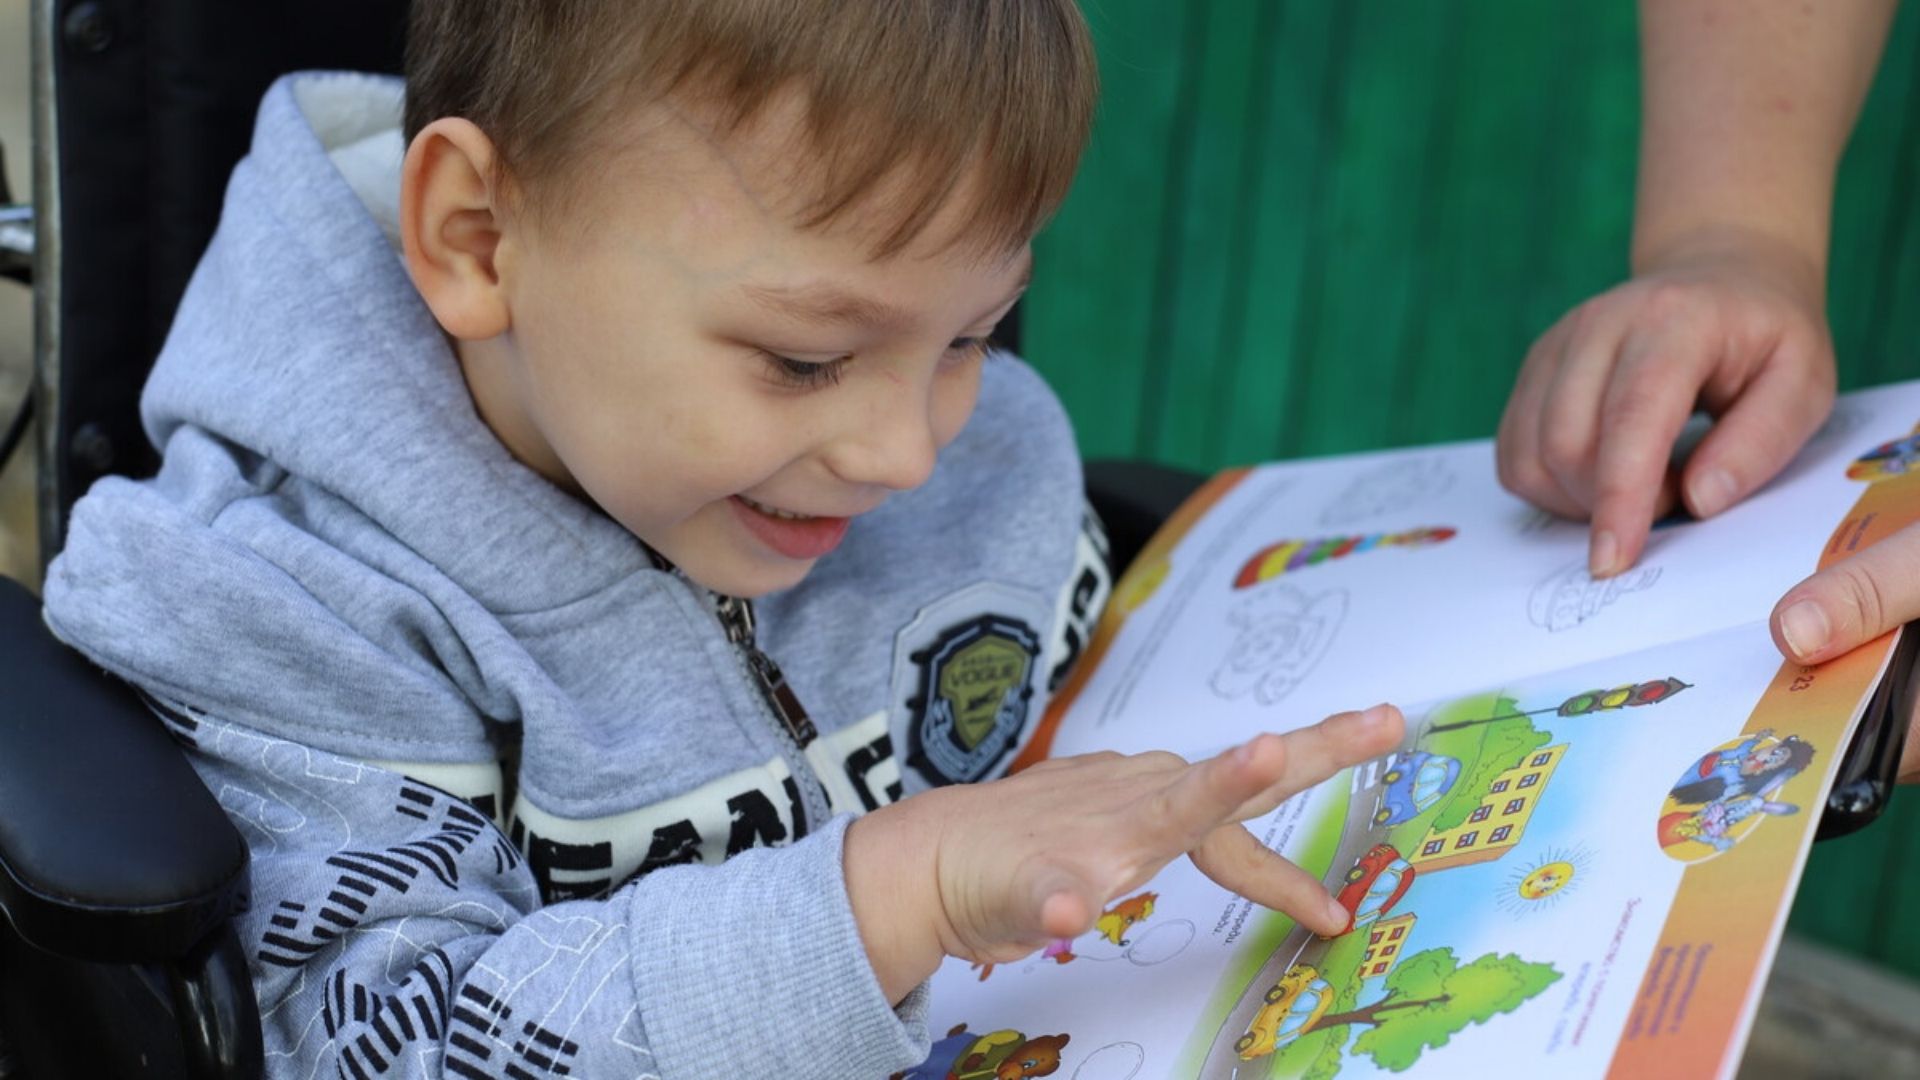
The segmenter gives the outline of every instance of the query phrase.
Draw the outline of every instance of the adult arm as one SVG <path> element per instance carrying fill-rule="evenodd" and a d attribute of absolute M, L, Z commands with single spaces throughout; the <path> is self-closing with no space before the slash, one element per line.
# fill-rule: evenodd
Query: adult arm
<path fill-rule="evenodd" d="M 1771 479 L 1821 423 L 1832 403 L 1836 373 L 1823 300 L 1834 173 L 1885 41 L 1894 0 L 1809 4 L 1796 0 L 1642 0 L 1643 124 L 1630 280 L 1572 310 L 1533 344 L 1499 429 L 1499 475 L 1510 490 L 1564 516 L 1591 519 L 1590 568 L 1597 577 L 1618 573 L 1638 559 L 1653 520 L 1680 498 L 1697 517 L 1717 514 Z M 1696 406 L 1716 415 L 1715 426 L 1675 475 L 1668 470 L 1675 439 Z"/>

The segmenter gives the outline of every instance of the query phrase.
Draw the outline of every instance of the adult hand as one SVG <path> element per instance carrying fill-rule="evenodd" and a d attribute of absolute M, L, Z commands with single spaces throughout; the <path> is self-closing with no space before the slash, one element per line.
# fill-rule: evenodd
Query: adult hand
<path fill-rule="evenodd" d="M 1920 616 L 1920 525 L 1913 525 L 1822 570 L 1790 589 L 1776 605 L 1770 620 L 1774 640 L 1786 657 L 1802 664 L 1815 664 L 1834 658 Z M 1915 738 L 1910 717 L 1910 729 L 1898 775 L 1904 782 L 1920 778 L 1920 738 Z"/>
<path fill-rule="evenodd" d="M 1397 709 L 1385 705 L 1345 714 L 1284 735 L 1265 734 L 1214 758 L 1194 763 L 1164 752 L 1129 755 L 1103 753 L 1049 760 L 1003 780 L 935 789 L 867 815 L 849 827 L 845 870 L 854 912 L 882 987 L 897 1000 L 948 955 L 983 963 L 1006 963 L 1056 940 L 1091 931 L 1103 907 L 1149 881 L 1165 864 L 1185 854 L 1213 881 L 1325 934 L 1340 933 L 1350 921 L 1317 877 L 1264 846 L 1240 822 L 1271 812 L 1285 799 L 1348 767 L 1392 751 L 1404 734 L 1404 720 Z"/>
<path fill-rule="evenodd" d="M 1653 522 L 1680 499 L 1696 517 L 1710 518 L 1772 479 L 1823 421 L 1832 405 L 1836 377 L 1833 350 L 1824 312 L 1822 270 L 1790 246 L 1748 231 L 1723 229 L 1672 248 L 1645 262 L 1638 276 L 1574 308 L 1535 342 L 1524 363 L 1499 428 L 1497 458 L 1501 483 L 1510 491 L 1564 517 L 1592 520 L 1588 566 L 1596 578 L 1619 573 L 1638 560 Z M 1717 418 L 1711 430 L 1676 473 L 1668 464 L 1677 438 L 1696 407 Z"/>

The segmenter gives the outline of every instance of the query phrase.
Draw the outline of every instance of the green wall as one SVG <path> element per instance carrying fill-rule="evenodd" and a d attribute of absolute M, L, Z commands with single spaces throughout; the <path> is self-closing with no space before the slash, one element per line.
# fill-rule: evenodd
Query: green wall
<path fill-rule="evenodd" d="M 1038 246 L 1039 274 L 1025 313 L 1025 350 L 1064 396 L 1088 456 L 1137 456 L 1200 467 L 1491 435 L 1526 345 L 1565 310 L 1625 274 L 1639 112 L 1633 4 L 1493 0 L 1082 0 L 1101 50 L 1105 91 L 1101 117 L 1075 192 Z M 1920 375 L 1920 223 L 1915 212 L 1920 113 L 1913 101 L 1920 9 L 1904 7 L 1840 179 L 1830 306 L 1846 388 Z M 1907 794 L 1874 829 L 1816 849 L 1793 916 L 1795 930 L 1920 975 L 1920 930 L 1901 911 L 1920 902 L 1920 800 Z"/>

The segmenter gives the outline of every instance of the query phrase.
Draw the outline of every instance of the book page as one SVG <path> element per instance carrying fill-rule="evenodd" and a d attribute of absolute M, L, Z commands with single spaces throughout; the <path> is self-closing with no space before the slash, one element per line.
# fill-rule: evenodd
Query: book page
<path fill-rule="evenodd" d="M 1016 1030 L 1026 1038 L 1067 1035 L 1074 1076 L 1211 1077 L 1373 1076 L 1445 1060 L 1445 1075 L 1502 1075 L 1519 1059 L 1551 1063 L 1553 1076 L 1604 1076 L 1624 1031 L 1665 1041 L 1703 994 L 1724 993 L 1731 977 L 1742 997 L 1757 954 L 1742 936 L 1719 936 L 1710 920 L 1677 945 L 1662 940 L 1689 866 L 1723 860 L 1736 871 L 1782 844 L 1797 862 L 1803 825 L 1817 817 L 1825 778 L 1853 716 L 1822 729 L 1748 727 L 1779 666 L 1762 626 L 1753 625 L 1409 708 L 1410 736 L 1399 752 L 1349 771 L 1249 824 L 1257 837 L 1322 878 L 1356 913 L 1353 931 L 1328 941 L 1211 883 L 1183 860 L 1107 910 L 1095 931 L 1014 963 L 975 969 L 951 960 L 935 982 L 935 1032 Z M 1650 1007 L 1643 1001 L 1642 980 L 1663 950 L 1673 982 Z"/>
<path fill-rule="evenodd" d="M 1920 417 L 1920 385 L 1906 384 L 1847 395 L 1827 426 L 1773 484 L 1710 522 L 1670 520 L 1656 527 L 1638 564 L 1614 578 L 1597 581 L 1587 574 L 1587 526 L 1554 519 L 1498 487 L 1490 441 L 1269 465 L 1216 479 L 1207 513 L 1166 552 L 1148 552 L 1112 601 L 1126 616 L 1072 696 L 1072 721 L 1058 726 L 1047 752 L 1185 750 L 1237 741 L 1258 730 L 1285 731 L 1346 709 L 1430 699 L 1766 619 L 1779 595 L 1814 569 L 1819 552 L 1867 485 L 1846 475 L 1852 463 L 1885 442 L 1904 438 Z"/>
<path fill-rule="evenodd" d="M 1497 489 L 1486 443 L 1265 467 L 1217 479 L 1128 572 L 1079 672 L 1050 712 L 1052 752 L 1168 747 L 1194 757 L 1383 697 L 1403 704 L 1410 728 L 1401 749 L 1301 794 L 1249 826 L 1263 842 L 1319 876 L 1356 915 L 1348 933 L 1325 940 L 1212 884 L 1183 859 L 1106 910 L 1092 932 L 996 968 L 949 962 L 934 979 L 935 1054 L 912 1077 L 1326 1077 L 1421 1071 L 1428 1075 L 1711 1076 L 1732 1074 L 1838 758 L 1891 654 L 1894 636 L 1813 670 L 1782 662 L 1763 621 L 1781 591 L 1811 571 L 1920 517 L 1920 482 L 1899 458 L 1919 455 L 1920 387 L 1903 385 L 1844 398 L 1835 424 L 1766 492 L 1713 522 L 1665 525 L 1635 571 L 1606 583 L 1585 577 L 1585 529 L 1544 520 Z"/>

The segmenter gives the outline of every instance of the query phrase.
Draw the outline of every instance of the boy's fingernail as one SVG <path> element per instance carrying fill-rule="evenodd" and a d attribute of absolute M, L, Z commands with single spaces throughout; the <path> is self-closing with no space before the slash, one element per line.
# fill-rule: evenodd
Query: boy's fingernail
<path fill-rule="evenodd" d="M 1361 713 L 1359 719 L 1360 723 L 1369 727 L 1376 726 L 1384 722 L 1389 714 L 1389 704 L 1381 703 L 1368 708 Z"/>
<path fill-rule="evenodd" d="M 1350 912 L 1335 899 L 1329 898 L 1327 908 L 1328 924 L 1343 930 L 1351 917 Z"/>
<path fill-rule="evenodd" d="M 1813 600 L 1801 600 L 1789 606 L 1780 616 L 1781 633 L 1788 647 L 1798 659 L 1807 659 L 1825 647 L 1831 635 L 1830 625 L 1823 609 Z"/>
<path fill-rule="evenodd" d="M 1231 759 L 1234 764 L 1243 766 L 1251 761 L 1254 753 L 1253 742 L 1249 741 L 1238 746 L 1231 752 Z"/>
<path fill-rule="evenodd" d="M 1612 532 L 1603 530 L 1595 533 L 1591 539 L 1589 565 L 1590 575 L 1596 578 L 1606 577 L 1613 572 L 1618 553 L 1618 543 Z"/>
<path fill-rule="evenodd" d="M 1711 467 L 1696 475 L 1688 486 L 1688 500 L 1694 513 L 1700 517 L 1710 517 L 1729 507 L 1736 498 L 1736 485 L 1731 475 L 1723 470 Z"/>

